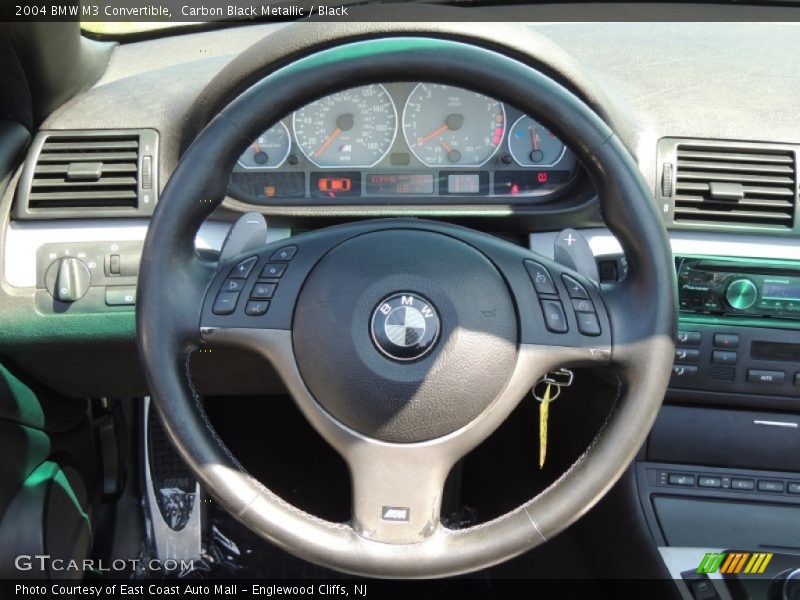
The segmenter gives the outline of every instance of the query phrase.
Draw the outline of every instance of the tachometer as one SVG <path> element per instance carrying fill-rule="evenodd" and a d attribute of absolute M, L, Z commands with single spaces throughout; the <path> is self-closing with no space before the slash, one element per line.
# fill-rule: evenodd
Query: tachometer
<path fill-rule="evenodd" d="M 554 166 L 565 154 L 565 145 L 551 132 L 529 116 L 521 116 L 513 125 L 509 133 L 509 148 L 512 156 L 519 165 L 527 167 L 532 166 L 545 167 Z"/>
<path fill-rule="evenodd" d="M 406 103 L 403 114 L 403 130 L 406 141 L 411 151 L 420 161 L 429 166 L 443 165 L 476 167 L 484 164 L 493 156 L 502 142 L 505 130 L 505 112 L 503 104 L 484 95 L 448 85 L 420 83 L 412 91 Z"/>
<path fill-rule="evenodd" d="M 318 100 L 297 111 L 293 117 L 293 125 L 297 143 L 308 160 L 318 167 L 345 167 L 366 168 L 375 165 L 387 154 L 395 137 L 397 125 L 396 109 L 390 95 L 382 85 L 374 84 L 343 91 Z"/>
<path fill-rule="evenodd" d="M 278 122 L 272 127 L 260 135 L 238 159 L 238 164 L 246 169 L 273 169 L 281 166 L 289 154 L 291 142 L 288 128 L 282 122 Z"/>

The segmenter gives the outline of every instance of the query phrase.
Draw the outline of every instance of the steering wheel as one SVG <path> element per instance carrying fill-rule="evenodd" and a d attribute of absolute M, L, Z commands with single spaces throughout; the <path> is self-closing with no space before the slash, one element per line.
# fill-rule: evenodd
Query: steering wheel
<path fill-rule="evenodd" d="M 651 427 L 667 387 L 674 350 L 676 286 L 668 239 L 651 196 L 628 152 L 609 128 L 578 98 L 547 76 L 516 60 L 463 42 L 419 36 L 347 43 L 297 60 L 264 77 L 224 108 L 191 144 L 170 179 L 154 212 L 144 247 L 138 290 L 137 322 L 139 346 L 150 389 L 172 442 L 213 499 L 251 530 L 297 556 L 344 572 L 379 577 L 437 577 L 477 570 L 515 556 L 548 540 L 579 518 L 605 494 L 627 468 Z M 630 269 L 624 282 L 600 286 L 551 260 L 492 236 L 449 224 L 400 219 L 365 221 L 321 229 L 268 245 L 219 266 L 200 259 L 193 240 L 200 224 L 223 199 L 230 172 L 242 148 L 280 118 L 322 96 L 366 83 L 421 80 L 465 87 L 511 104 L 545 124 L 575 152 L 595 183 L 604 218 L 624 249 Z M 202 342 L 237 345 L 257 351 L 272 363 L 307 420 L 345 459 L 352 477 L 352 519 L 347 523 L 331 523 L 294 508 L 247 473 L 211 427 L 188 375 L 188 354 Z M 562 365 L 612 368 L 622 385 L 619 400 L 603 429 L 582 456 L 548 489 L 508 514 L 468 529 L 450 530 L 439 521 L 443 482 L 456 462 L 492 433 L 545 373 Z M 263 315 L 247 299 L 262 276 L 273 284 L 269 308 Z M 589 313 L 573 309 L 573 299 L 588 302 Z"/>

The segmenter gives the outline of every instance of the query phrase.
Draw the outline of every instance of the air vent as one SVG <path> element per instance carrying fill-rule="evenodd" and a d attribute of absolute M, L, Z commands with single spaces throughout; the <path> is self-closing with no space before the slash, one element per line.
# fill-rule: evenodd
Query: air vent
<path fill-rule="evenodd" d="M 156 200 L 155 175 L 157 136 L 153 130 L 123 131 L 77 131 L 41 132 L 35 141 L 18 188 L 17 218 L 68 218 L 92 216 L 141 216 L 151 214 Z"/>
<path fill-rule="evenodd" d="M 679 141 L 674 147 L 674 174 L 673 219 L 675 224 L 708 223 L 715 224 L 791 230 L 794 224 L 798 191 L 797 184 L 796 149 L 788 146 L 714 142 Z M 665 160 L 664 167 L 665 178 L 670 171 L 665 167 L 673 163 Z"/>

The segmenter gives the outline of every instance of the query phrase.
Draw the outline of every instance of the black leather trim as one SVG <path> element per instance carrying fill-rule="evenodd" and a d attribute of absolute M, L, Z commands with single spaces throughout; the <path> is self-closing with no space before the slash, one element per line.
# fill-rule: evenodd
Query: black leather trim
<path fill-rule="evenodd" d="M 214 118 L 189 149 L 163 192 L 144 246 L 137 319 L 140 348 L 154 397 L 172 440 L 205 487 L 231 514 L 264 537 L 309 560 L 351 572 L 382 576 L 439 576 L 473 570 L 512 557 L 550 538 L 580 517 L 605 494 L 630 463 L 653 422 L 666 389 L 672 362 L 676 287 L 667 236 L 650 195 L 631 157 L 607 125 L 574 95 L 543 74 L 500 54 L 460 43 L 421 38 L 360 42 L 320 53 L 284 67 L 252 86 Z M 606 289 L 614 334 L 614 358 L 625 386 L 620 403 L 604 429 L 586 453 L 548 490 L 511 513 L 478 527 L 444 533 L 431 542 L 401 546 L 367 541 L 345 525 L 325 522 L 289 506 L 244 472 L 207 423 L 182 369 L 199 317 L 199 302 L 212 270 L 194 255 L 192 245 L 196 228 L 222 199 L 228 174 L 241 148 L 280 117 L 325 94 L 368 82 L 405 79 L 438 81 L 468 87 L 518 106 L 547 125 L 576 152 L 597 185 L 606 221 L 623 246 L 631 266 L 625 284 Z"/>

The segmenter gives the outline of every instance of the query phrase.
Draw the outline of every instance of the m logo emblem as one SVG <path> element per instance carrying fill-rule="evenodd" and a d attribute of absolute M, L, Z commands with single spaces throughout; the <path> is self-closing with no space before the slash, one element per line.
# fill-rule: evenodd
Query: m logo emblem
<path fill-rule="evenodd" d="M 382 519 L 389 521 L 400 521 L 402 522 L 409 521 L 410 515 L 410 509 L 406 507 L 396 507 L 384 506 L 382 509 Z"/>

